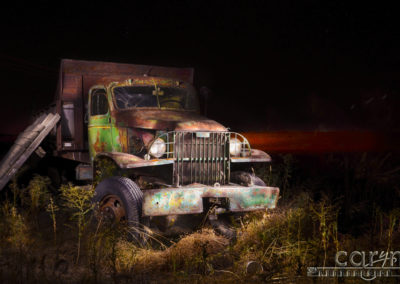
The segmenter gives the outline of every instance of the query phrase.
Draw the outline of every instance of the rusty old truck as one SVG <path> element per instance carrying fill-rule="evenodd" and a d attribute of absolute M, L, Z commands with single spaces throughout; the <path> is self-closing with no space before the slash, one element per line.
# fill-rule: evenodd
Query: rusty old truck
<path fill-rule="evenodd" d="M 100 181 L 96 187 L 95 201 L 99 204 L 99 211 L 109 219 L 120 221 L 124 220 L 137 227 L 142 223 L 155 224 L 164 231 L 179 224 L 178 220 L 189 220 L 186 224 L 193 225 L 194 216 L 205 216 L 223 232 L 220 221 L 233 214 L 275 207 L 280 189 L 266 186 L 251 170 L 255 163 L 271 162 L 270 156 L 263 151 L 252 149 L 245 137 L 238 133 L 230 132 L 227 127 L 200 114 L 199 99 L 193 84 L 194 71 L 190 68 L 175 68 L 115 63 L 69 60 L 61 60 L 58 87 L 56 92 L 55 103 L 48 113 L 53 116 L 40 119 L 37 125 L 47 120 L 42 136 L 30 149 L 36 153 L 75 161 L 76 179 L 92 182 L 105 166 L 112 169 L 112 175 Z M 39 146 L 45 136 L 54 146 L 44 149 Z"/>

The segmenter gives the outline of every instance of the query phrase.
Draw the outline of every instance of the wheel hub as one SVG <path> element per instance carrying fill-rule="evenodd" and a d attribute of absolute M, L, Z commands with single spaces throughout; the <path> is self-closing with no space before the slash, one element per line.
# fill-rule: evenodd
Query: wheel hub
<path fill-rule="evenodd" d="M 100 208 L 99 208 L 102 215 L 102 216 L 111 221 L 113 221 L 118 222 L 126 219 L 126 213 L 123 204 L 121 200 L 118 196 L 114 195 L 106 195 L 100 203 Z"/>

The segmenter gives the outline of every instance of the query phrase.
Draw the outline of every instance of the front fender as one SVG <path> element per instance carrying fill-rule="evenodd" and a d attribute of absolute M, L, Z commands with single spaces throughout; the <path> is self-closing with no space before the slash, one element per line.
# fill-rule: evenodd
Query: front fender
<path fill-rule="evenodd" d="M 107 158 L 111 159 L 122 169 L 140 168 L 141 167 L 156 166 L 169 164 L 173 164 L 173 159 L 158 159 L 146 160 L 137 156 L 131 154 L 119 152 L 105 152 L 103 153 L 99 153 L 96 157 L 95 159 Z"/>
<path fill-rule="evenodd" d="M 247 163 L 256 162 L 269 162 L 271 161 L 271 157 L 265 152 L 257 149 L 251 149 L 250 156 L 246 157 L 231 157 L 231 161 L 232 163 L 249 162 Z"/>

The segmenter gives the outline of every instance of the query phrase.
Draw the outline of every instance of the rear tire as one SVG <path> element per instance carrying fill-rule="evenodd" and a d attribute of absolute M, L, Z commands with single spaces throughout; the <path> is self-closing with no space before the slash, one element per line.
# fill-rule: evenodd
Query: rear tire
<path fill-rule="evenodd" d="M 139 187 L 131 180 L 129 178 L 116 176 L 107 178 L 99 183 L 95 190 L 95 194 L 93 201 L 97 203 L 100 216 L 115 222 L 124 222 L 128 225 L 129 235 L 132 239 L 140 242 L 143 238 L 141 233 L 143 230 L 141 227 L 141 214 L 142 210 L 143 194 Z"/>

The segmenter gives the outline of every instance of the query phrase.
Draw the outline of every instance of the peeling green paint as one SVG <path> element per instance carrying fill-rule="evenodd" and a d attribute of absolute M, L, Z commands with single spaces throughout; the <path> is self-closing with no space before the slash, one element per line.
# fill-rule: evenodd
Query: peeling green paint
<path fill-rule="evenodd" d="M 144 191 L 143 216 L 158 216 L 174 214 L 191 214 L 203 212 L 203 198 L 212 197 L 223 197 L 229 199 L 229 211 L 234 212 L 250 211 L 268 208 L 275 208 L 279 193 L 279 189 L 275 187 L 270 187 L 252 186 L 248 187 L 238 186 L 223 186 L 219 187 L 199 186 L 185 186 L 185 187 L 148 190 Z"/>

